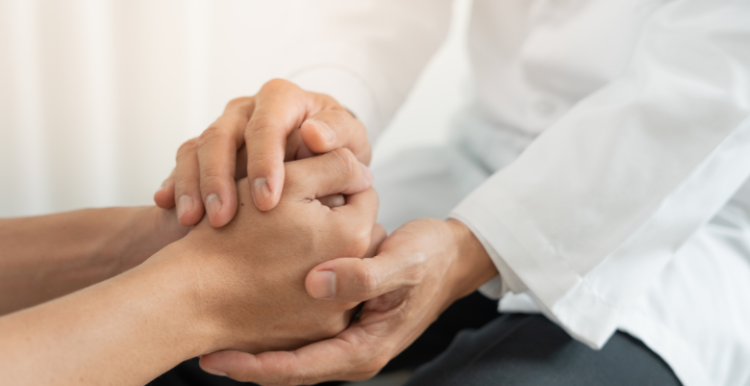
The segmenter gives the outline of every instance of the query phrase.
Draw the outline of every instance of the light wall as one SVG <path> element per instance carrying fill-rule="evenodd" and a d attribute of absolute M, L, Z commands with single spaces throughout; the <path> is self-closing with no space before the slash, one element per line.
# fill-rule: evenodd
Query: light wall
<path fill-rule="evenodd" d="M 280 41 L 291 38 L 281 26 L 289 12 L 294 12 L 294 1 L 200 0 L 0 0 L 0 217 L 39 214 L 92 206 L 151 205 L 151 195 L 173 168 L 176 149 L 186 139 L 197 135 L 220 114 L 226 101 L 237 96 L 254 94 L 273 71 L 269 66 Z M 414 91 L 376 147 L 375 162 L 400 149 L 420 143 L 436 143 L 443 140 L 453 112 L 465 101 L 468 65 L 462 40 L 469 1 L 461 0 L 455 4 L 454 27 L 448 39 L 427 68 Z"/>

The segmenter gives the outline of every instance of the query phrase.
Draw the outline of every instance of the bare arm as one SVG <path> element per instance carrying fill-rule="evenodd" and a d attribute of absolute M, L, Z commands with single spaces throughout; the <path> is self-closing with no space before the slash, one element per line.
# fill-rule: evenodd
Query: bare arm
<path fill-rule="evenodd" d="M 305 276 L 312 267 L 334 256 L 362 257 L 385 236 L 381 228 L 379 237 L 373 243 L 371 235 L 376 234 L 377 195 L 370 187 L 372 175 L 349 151 L 338 150 L 328 154 L 286 164 L 287 187 L 277 208 L 269 212 L 259 212 L 250 200 L 249 185 L 244 179 L 238 182 L 240 202 L 233 221 L 220 229 L 214 229 L 205 218 L 185 237 L 161 250 L 134 269 L 69 295 L 0 318 L 0 383 L 16 385 L 142 385 L 184 360 L 198 355 L 225 349 L 253 352 L 294 348 L 336 335 L 348 325 L 357 303 L 331 302 L 311 298 L 304 290 Z M 330 209 L 315 198 L 337 193 L 347 194 L 347 203 Z"/>
<path fill-rule="evenodd" d="M 0 318 L 0 378 L 11 385 L 142 385 L 185 359 L 199 354 L 207 348 L 208 340 L 191 299 L 189 283 L 180 271 L 162 261 L 149 261 L 135 269 L 67 296 Z M 178 254 L 184 251 L 168 248 L 153 257 Z"/>
<path fill-rule="evenodd" d="M 141 263 L 166 245 L 182 237 L 187 232 L 187 228 L 180 226 L 174 218 L 174 213 L 154 207 L 88 209 L 50 215 L 22 218 L 0 219 L 0 315 L 5 314 L 41 303 L 67 294 L 117 275 Z"/>

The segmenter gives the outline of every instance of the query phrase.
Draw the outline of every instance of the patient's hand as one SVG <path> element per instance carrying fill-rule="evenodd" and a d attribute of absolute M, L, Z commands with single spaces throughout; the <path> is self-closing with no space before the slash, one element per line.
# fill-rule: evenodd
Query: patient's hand
<path fill-rule="evenodd" d="M 373 175 L 349 150 L 341 149 L 321 156 L 286 163 L 285 188 L 276 210 L 261 213 L 252 202 L 249 185 L 245 180 L 237 181 L 239 202 L 237 214 L 226 227 L 213 228 L 205 218 L 182 240 L 170 247 L 178 250 L 154 258 L 156 265 L 159 258 L 177 259 L 191 281 L 195 282 L 196 306 L 206 322 L 200 325 L 216 337 L 212 349 L 237 349 L 249 352 L 293 348 L 335 335 L 346 328 L 356 303 L 343 303 L 312 299 L 305 291 L 305 277 L 311 269 L 322 262 L 339 257 L 363 257 L 371 244 L 376 245 L 385 237 L 382 227 L 376 226 L 377 194 L 370 186 Z M 336 193 L 347 193 L 360 192 L 346 197 L 346 204 L 332 209 L 320 203 L 316 198 Z"/>

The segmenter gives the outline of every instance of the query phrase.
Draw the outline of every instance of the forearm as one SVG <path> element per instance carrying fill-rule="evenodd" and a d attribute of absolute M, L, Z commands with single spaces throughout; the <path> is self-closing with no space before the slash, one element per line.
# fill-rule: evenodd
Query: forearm
<path fill-rule="evenodd" d="M 185 231 L 178 229 L 157 229 L 168 227 L 166 219 L 169 213 L 153 207 L 119 208 L 90 209 L 43 216 L 0 220 L 0 315 L 37 304 L 69 293 L 109 278 L 135 266 L 170 242 L 180 238 Z"/>
<path fill-rule="evenodd" d="M 207 326 L 202 324 L 203 318 L 196 310 L 193 282 L 180 265 L 165 263 L 163 259 L 155 259 L 119 276 L 53 301 L 0 318 L 1 343 L 0 348 L 0 378 L 8 385 L 142 385 L 184 360 L 203 353 L 211 348 Z M 163 250 L 159 255 L 186 253 L 174 245 Z"/>

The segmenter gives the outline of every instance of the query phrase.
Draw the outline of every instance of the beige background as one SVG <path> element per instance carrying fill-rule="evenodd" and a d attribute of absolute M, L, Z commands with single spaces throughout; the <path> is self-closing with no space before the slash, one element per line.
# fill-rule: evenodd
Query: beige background
<path fill-rule="evenodd" d="M 93 206 L 150 205 L 152 194 L 174 165 L 174 153 L 181 142 L 200 133 L 222 111 L 225 103 L 233 97 L 254 94 L 273 74 L 272 59 L 280 42 L 295 38 L 280 27 L 303 15 L 294 14 L 295 1 L 193 0 L 0 0 L 0 217 L 39 214 Z M 376 147 L 376 163 L 388 154 L 416 143 L 443 141 L 452 114 L 466 99 L 469 68 L 462 41 L 469 2 L 460 0 L 454 6 L 454 26 L 447 41 L 433 59 L 410 97 Z"/>

